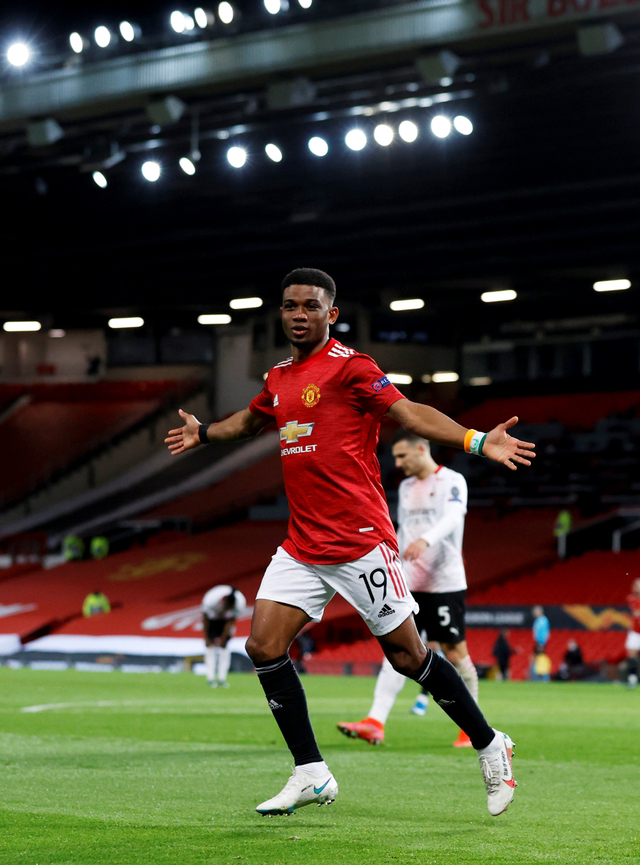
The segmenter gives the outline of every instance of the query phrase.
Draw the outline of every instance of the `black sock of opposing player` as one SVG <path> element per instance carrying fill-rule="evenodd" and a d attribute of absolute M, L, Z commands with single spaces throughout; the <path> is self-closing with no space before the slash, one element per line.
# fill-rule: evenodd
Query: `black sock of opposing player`
<path fill-rule="evenodd" d="M 266 662 L 255 664 L 256 670 L 273 714 L 287 745 L 291 752 L 296 766 L 322 761 L 309 716 L 305 693 L 299 677 L 288 654 Z"/>
<path fill-rule="evenodd" d="M 487 722 L 461 677 L 450 662 L 428 649 L 427 656 L 421 668 L 411 677 L 423 685 L 446 714 L 470 737 L 473 747 L 478 750 L 487 747 L 494 738 L 494 732 Z"/>

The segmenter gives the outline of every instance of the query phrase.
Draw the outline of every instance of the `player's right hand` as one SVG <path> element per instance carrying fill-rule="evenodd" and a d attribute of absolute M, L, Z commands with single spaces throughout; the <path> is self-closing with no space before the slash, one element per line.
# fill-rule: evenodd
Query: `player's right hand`
<path fill-rule="evenodd" d="M 168 436 L 164 441 L 173 455 L 177 455 L 188 449 L 194 448 L 200 445 L 199 430 L 200 423 L 194 415 L 187 413 L 180 409 L 179 413 L 181 417 L 186 423 L 183 427 L 169 431 Z"/>

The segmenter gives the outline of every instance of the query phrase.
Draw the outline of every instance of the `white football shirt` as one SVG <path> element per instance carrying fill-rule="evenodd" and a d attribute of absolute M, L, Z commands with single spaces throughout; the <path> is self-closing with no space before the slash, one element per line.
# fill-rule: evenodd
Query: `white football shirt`
<path fill-rule="evenodd" d="M 202 602 L 202 611 L 209 619 L 214 620 L 225 619 L 223 620 L 236 619 L 243 615 L 247 607 L 246 597 L 236 589 L 235 596 L 235 608 L 227 609 L 224 603 L 224 599 L 228 597 L 232 591 L 232 587 L 228 585 L 220 585 L 212 588 L 205 595 Z"/>
<path fill-rule="evenodd" d="M 448 592 L 464 590 L 467 586 L 462 553 L 462 545 L 468 494 L 466 480 L 462 475 L 441 465 L 437 471 L 422 481 L 414 476 L 402 481 L 399 488 L 398 521 L 398 539 L 401 556 L 413 541 L 423 537 L 429 545 L 419 558 L 413 561 L 403 560 L 403 568 L 410 590 L 418 592 Z"/>

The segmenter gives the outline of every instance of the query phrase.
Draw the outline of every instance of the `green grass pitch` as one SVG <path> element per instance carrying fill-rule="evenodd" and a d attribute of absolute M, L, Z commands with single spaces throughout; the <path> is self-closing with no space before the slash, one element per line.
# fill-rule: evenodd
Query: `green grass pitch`
<path fill-rule="evenodd" d="M 204 679 L 185 674 L 134 674 L 0 669 L 0 865 L 198 865 L 239 862 L 245 865 L 290 865 L 412 863 L 525 865 L 529 863 L 640 863 L 640 692 L 609 685 L 481 682 L 481 703 L 491 723 L 508 731 L 517 744 L 514 767 L 519 786 L 509 811 L 496 819 L 488 815 L 483 784 L 474 751 L 451 748 L 456 728 L 433 702 L 425 719 L 408 713 L 416 688 L 409 682 L 398 700 L 387 726 L 387 744 L 377 748 L 341 736 L 334 725 L 341 720 L 357 720 L 368 711 L 374 682 L 366 678 L 305 677 L 311 712 L 321 749 L 340 784 L 340 795 L 330 807 L 307 806 L 289 817 L 267 818 L 256 815 L 254 805 L 278 792 L 290 773 L 289 758 L 254 675 L 233 675 L 229 691 L 207 689 Z"/>

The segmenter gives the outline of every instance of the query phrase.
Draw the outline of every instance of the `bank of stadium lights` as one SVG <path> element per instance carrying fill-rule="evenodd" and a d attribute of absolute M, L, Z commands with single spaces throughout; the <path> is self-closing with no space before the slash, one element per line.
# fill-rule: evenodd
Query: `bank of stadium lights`
<path fill-rule="evenodd" d="M 189 33 L 195 30 L 195 22 L 193 16 L 178 10 L 174 10 L 170 16 L 170 24 L 173 30 L 177 33 Z"/>
<path fill-rule="evenodd" d="M 413 299 L 405 299 L 393 301 L 389 304 L 392 311 L 405 311 L 421 309 L 425 306 L 424 300 L 419 298 L 415 298 Z"/>
<path fill-rule="evenodd" d="M 155 182 L 161 177 L 161 168 L 160 164 L 154 161 L 145 161 L 141 167 L 141 173 L 146 180 L 150 182 Z"/>
<path fill-rule="evenodd" d="M 187 157 L 183 157 L 179 159 L 179 165 L 183 172 L 189 176 L 195 175 L 196 171 L 196 166 L 194 162 L 191 158 Z"/>
<path fill-rule="evenodd" d="M 375 141 L 381 146 L 387 147 L 393 142 L 395 135 L 393 128 L 386 124 L 380 124 L 375 127 L 373 135 Z"/>
<path fill-rule="evenodd" d="M 113 36 L 109 28 L 103 25 L 99 25 L 94 32 L 94 42 L 101 48 L 106 48 L 112 43 Z"/>
<path fill-rule="evenodd" d="M 230 307 L 235 310 L 262 308 L 263 302 L 262 298 L 256 297 L 249 297 L 247 298 L 239 298 L 231 300 L 229 304 Z"/>
<path fill-rule="evenodd" d="M 231 323 L 232 317 L 228 314 L 203 314 L 198 316 L 198 323 L 204 325 L 223 325 Z"/>
<path fill-rule="evenodd" d="M 141 28 L 135 24 L 125 20 L 119 23 L 119 30 L 120 34 L 124 41 L 130 43 L 141 37 Z"/>
<path fill-rule="evenodd" d="M 287 11 L 289 7 L 288 0 L 263 0 L 265 8 L 269 13 L 273 15 L 277 14 L 282 11 Z"/>
<path fill-rule="evenodd" d="M 432 373 L 431 379 L 433 383 L 449 383 L 456 382 L 460 379 L 458 373 L 451 371 L 441 371 Z"/>
<path fill-rule="evenodd" d="M 597 292 L 602 292 L 626 290 L 631 287 L 631 282 L 627 279 L 614 279 L 610 280 L 595 281 L 592 288 Z"/>
<path fill-rule="evenodd" d="M 323 157 L 327 155 L 329 150 L 328 144 L 322 137 L 314 136 L 308 141 L 308 147 L 312 154 L 318 157 Z"/>
<path fill-rule="evenodd" d="M 470 135 L 473 131 L 473 124 L 471 120 L 463 115 L 461 115 L 454 117 L 453 125 L 457 132 L 465 136 Z"/>
<path fill-rule="evenodd" d="M 298 4 L 304 9 L 308 9 L 312 7 L 313 0 L 298 0 Z"/>
<path fill-rule="evenodd" d="M 237 146 L 232 146 L 227 152 L 227 160 L 231 166 L 237 169 L 241 168 L 246 164 L 248 155 L 246 150 L 244 148 Z"/>
<path fill-rule="evenodd" d="M 407 143 L 412 143 L 417 140 L 419 132 L 419 128 L 413 121 L 406 120 L 399 123 L 398 132 L 399 136 Z"/>
<path fill-rule="evenodd" d="M 40 321 L 6 321 L 3 325 L 3 330 L 8 333 L 21 332 L 33 332 L 40 331 L 42 326 Z"/>
<path fill-rule="evenodd" d="M 66 336 L 66 330 L 59 328 L 53 328 L 49 330 L 49 337 L 54 339 L 63 338 Z"/>
<path fill-rule="evenodd" d="M 227 2 L 221 2 L 218 7 L 218 16 L 221 22 L 225 24 L 229 24 L 233 21 L 235 16 L 235 12 L 234 8 L 231 3 Z"/>
<path fill-rule="evenodd" d="M 368 141 L 367 136 L 363 130 L 358 128 L 349 130 L 345 137 L 345 142 L 348 148 L 357 152 L 363 150 L 366 146 Z"/>
<path fill-rule="evenodd" d="M 453 126 L 451 120 L 447 117 L 443 115 L 437 115 L 432 118 L 430 126 L 432 132 L 434 136 L 444 139 L 444 138 L 448 137 L 452 130 Z"/>
<path fill-rule="evenodd" d="M 502 302 L 514 300 L 517 298 L 517 292 L 512 289 L 502 289 L 500 290 L 494 290 L 483 292 L 481 295 L 481 300 L 486 303 Z"/>
<path fill-rule="evenodd" d="M 95 170 L 92 174 L 92 178 L 98 187 L 103 189 L 107 187 L 108 183 L 107 179 L 103 172 Z"/>
<path fill-rule="evenodd" d="M 203 30 L 214 25 L 215 21 L 214 14 L 210 11 L 201 7 L 197 7 L 194 11 L 194 19 L 197 26 Z"/>
<path fill-rule="evenodd" d="M 17 42 L 9 46 L 6 55 L 7 61 L 13 66 L 19 68 L 25 66 L 29 61 L 31 57 L 31 52 L 29 46 L 25 43 L 21 42 Z"/>
<path fill-rule="evenodd" d="M 276 145 L 272 143 L 268 143 L 265 147 L 265 152 L 269 159 L 277 163 L 281 162 L 283 158 L 282 150 Z"/>
<path fill-rule="evenodd" d="M 108 326 L 112 329 L 125 329 L 138 328 L 144 326 L 144 318 L 137 316 L 133 316 L 129 317 L 115 317 L 108 320 Z"/>
<path fill-rule="evenodd" d="M 413 379 L 411 375 L 399 373 L 389 372 L 386 376 L 392 384 L 408 385 L 412 383 Z"/>

